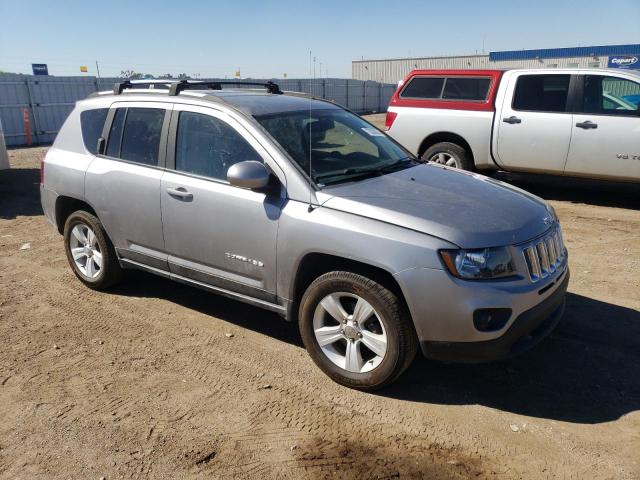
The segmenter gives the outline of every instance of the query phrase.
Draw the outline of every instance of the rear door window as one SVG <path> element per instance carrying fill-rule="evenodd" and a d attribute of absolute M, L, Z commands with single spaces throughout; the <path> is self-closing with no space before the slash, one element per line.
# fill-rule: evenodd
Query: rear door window
<path fill-rule="evenodd" d="M 120 155 L 121 159 L 149 165 L 157 165 L 158 161 L 160 142 L 165 111 L 166 110 L 153 108 L 129 108 L 127 114 L 124 125 Z"/>
<path fill-rule="evenodd" d="M 566 74 L 554 74 L 552 75 L 521 75 L 517 80 L 512 107 L 514 110 L 525 111 L 554 112 L 566 112 L 570 80 L 570 75 Z"/>
<path fill-rule="evenodd" d="M 118 109 L 111 126 L 107 148 L 107 155 L 129 161 L 153 166 L 158 164 L 159 151 L 165 110 L 157 108 L 143 108 L 133 107 Z"/>
<path fill-rule="evenodd" d="M 85 147 L 92 154 L 97 154 L 97 142 L 101 135 L 108 112 L 108 108 L 101 108 L 82 111 L 80 116 L 82 135 Z"/>

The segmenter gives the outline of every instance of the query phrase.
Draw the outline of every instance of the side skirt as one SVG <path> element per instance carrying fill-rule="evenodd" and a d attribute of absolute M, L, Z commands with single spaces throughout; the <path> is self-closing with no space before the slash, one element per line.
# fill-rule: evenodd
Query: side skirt
<path fill-rule="evenodd" d="M 275 312 L 287 319 L 288 310 L 287 306 L 281 305 L 258 299 L 222 288 L 214 286 L 201 282 L 157 268 L 153 267 L 125 258 L 121 258 L 120 262 L 123 268 L 136 269 L 145 271 L 188 285 L 192 286 L 233 299 L 261 308 Z"/>

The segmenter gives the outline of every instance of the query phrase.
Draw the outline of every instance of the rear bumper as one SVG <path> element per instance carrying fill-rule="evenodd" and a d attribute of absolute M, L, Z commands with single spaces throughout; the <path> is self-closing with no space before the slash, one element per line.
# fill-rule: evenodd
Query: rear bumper
<path fill-rule="evenodd" d="M 491 340 L 472 342 L 451 342 L 421 341 L 420 345 L 424 356 L 429 358 L 447 362 L 464 363 L 480 363 L 506 359 L 520 354 L 532 348 L 552 332 L 561 319 L 564 312 L 566 291 L 569 280 L 569 272 L 568 268 L 560 284 L 552 294 L 539 304 L 520 314 L 500 337 Z"/>

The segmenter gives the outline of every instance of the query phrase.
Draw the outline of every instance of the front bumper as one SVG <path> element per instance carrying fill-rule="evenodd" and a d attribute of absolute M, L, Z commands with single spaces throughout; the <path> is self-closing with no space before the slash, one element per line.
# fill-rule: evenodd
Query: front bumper
<path fill-rule="evenodd" d="M 461 363 L 479 363 L 506 359 L 520 354 L 532 348 L 552 332 L 561 319 L 565 309 L 565 297 L 570 274 L 568 268 L 562 276 L 555 281 L 559 284 L 556 288 L 544 301 L 520 314 L 500 337 L 486 341 L 462 342 L 420 341 L 422 352 L 426 357 L 442 361 Z"/>

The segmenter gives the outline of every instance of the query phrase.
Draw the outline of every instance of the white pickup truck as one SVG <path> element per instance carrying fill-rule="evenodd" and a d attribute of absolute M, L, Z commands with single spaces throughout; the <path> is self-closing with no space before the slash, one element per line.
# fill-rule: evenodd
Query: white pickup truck
<path fill-rule="evenodd" d="M 516 70 L 413 70 L 399 85 L 390 102 L 386 119 L 386 128 L 389 134 L 412 152 L 426 160 L 468 170 L 498 170 L 534 172 L 640 182 L 640 73 L 621 69 L 520 69 Z"/>

